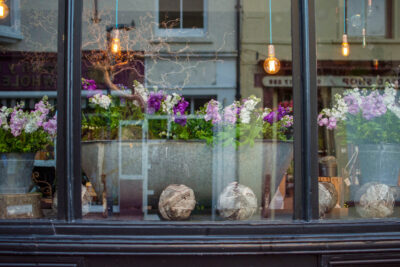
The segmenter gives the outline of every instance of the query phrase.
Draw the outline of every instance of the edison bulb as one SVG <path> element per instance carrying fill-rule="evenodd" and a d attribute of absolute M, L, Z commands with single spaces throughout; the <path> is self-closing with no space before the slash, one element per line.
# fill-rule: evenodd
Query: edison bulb
<path fill-rule="evenodd" d="M 113 33 L 111 44 L 111 51 L 113 54 L 117 54 L 119 53 L 121 49 L 120 45 L 119 30 L 114 30 Z"/>
<path fill-rule="evenodd" d="M 112 41 L 111 46 L 111 50 L 113 54 L 116 54 L 120 52 L 120 39 L 118 38 L 113 38 Z"/>
<path fill-rule="evenodd" d="M 275 56 L 275 50 L 273 45 L 269 45 L 268 48 L 268 56 L 265 60 L 263 66 L 264 70 L 269 74 L 276 74 L 280 69 L 280 62 Z"/>
<path fill-rule="evenodd" d="M 342 48 L 342 55 L 346 57 L 349 56 L 350 51 L 350 47 L 348 42 L 347 39 L 347 35 L 345 34 L 343 35 Z"/>
<path fill-rule="evenodd" d="M 9 12 L 9 9 L 7 5 L 1 0 L 0 1 L 0 19 L 3 19 L 7 17 Z"/>

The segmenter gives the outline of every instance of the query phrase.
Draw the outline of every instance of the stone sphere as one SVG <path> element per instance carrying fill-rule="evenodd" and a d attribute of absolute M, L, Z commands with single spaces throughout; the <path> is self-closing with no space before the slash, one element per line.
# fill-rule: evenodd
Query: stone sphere
<path fill-rule="evenodd" d="M 356 193 L 355 202 L 356 200 L 356 209 L 358 213 L 361 217 L 368 218 L 384 218 L 389 216 L 393 214 L 394 210 L 395 198 L 395 194 L 392 188 L 388 185 L 375 182 L 371 182 L 363 185 Z"/>
<path fill-rule="evenodd" d="M 335 187 L 332 183 L 324 182 L 319 182 L 319 218 L 323 218 L 325 214 L 329 212 L 335 207 L 338 200 L 338 195 L 337 191 Z"/>
<path fill-rule="evenodd" d="M 218 200 L 218 204 L 217 208 L 221 217 L 231 220 L 244 220 L 250 218 L 254 214 L 257 209 L 257 199 L 253 191 L 248 187 L 240 184 L 236 182 L 232 182 L 224 189 L 220 195 Z"/>
<path fill-rule="evenodd" d="M 163 190 L 160 196 L 158 206 L 161 217 L 166 220 L 184 220 L 188 219 L 191 213 L 195 206 L 196 202 L 194 193 L 192 189 L 184 185 L 172 184 Z"/>

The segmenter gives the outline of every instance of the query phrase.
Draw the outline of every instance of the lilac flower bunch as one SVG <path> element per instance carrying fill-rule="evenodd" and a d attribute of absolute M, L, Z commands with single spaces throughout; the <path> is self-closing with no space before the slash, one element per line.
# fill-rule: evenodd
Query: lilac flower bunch
<path fill-rule="evenodd" d="M 51 143 L 57 132 L 57 123 L 56 116 L 49 115 L 54 111 L 54 107 L 48 103 L 48 99 L 45 95 L 41 101 L 36 104 L 34 110 L 28 111 L 24 110 L 24 102 L 18 103 L 14 108 L 9 108 L 4 106 L 0 108 L 0 153 L 19 152 L 36 152 L 44 148 L 47 144 Z"/>
<path fill-rule="evenodd" d="M 189 105 L 189 102 L 185 101 L 184 97 L 183 96 L 179 101 L 176 106 L 173 107 L 174 114 L 175 116 L 174 121 L 180 125 L 183 126 L 185 126 L 187 122 L 187 117 L 184 115 L 186 110 Z"/>
<path fill-rule="evenodd" d="M 165 99 L 165 96 L 163 92 L 161 91 L 159 92 L 151 92 L 149 96 L 149 98 L 147 102 L 147 111 L 149 114 L 153 114 L 158 111 L 160 110 L 162 101 Z"/>
<path fill-rule="evenodd" d="M 343 95 L 335 94 L 335 105 L 330 109 L 323 109 L 317 118 L 319 126 L 332 130 L 337 129 L 340 135 L 346 137 L 348 141 L 360 143 L 400 142 L 400 136 L 397 134 L 400 130 L 398 118 L 400 120 L 400 103 L 398 99 L 398 92 L 392 84 L 387 84 L 384 90 L 373 89 L 369 90 L 365 89 L 361 90 L 357 88 L 352 90 L 345 91 Z"/>
<path fill-rule="evenodd" d="M 87 95 L 88 97 L 89 98 L 97 94 L 102 94 L 102 92 L 101 90 L 97 90 L 97 86 L 95 80 L 93 80 L 82 78 L 81 81 L 82 89 L 89 92 L 88 93 Z"/>
<path fill-rule="evenodd" d="M 242 140 L 244 144 L 253 143 L 256 138 L 287 140 L 288 138 L 288 134 L 293 124 L 292 108 L 279 105 L 275 111 L 268 108 L 262 110 L 256 107 L 261 100 L 253 95 L 239 103 L 238 100 L 222 109 L 221 105 L 217 100 L 212 100 L 206 104 L 204 121 L 210 121 L 220 132 L 216 134 L 221 138 L 233 141 L 234 138 Z M 236 137 L 233 135 L 226 132 L 236 131 Z"/>

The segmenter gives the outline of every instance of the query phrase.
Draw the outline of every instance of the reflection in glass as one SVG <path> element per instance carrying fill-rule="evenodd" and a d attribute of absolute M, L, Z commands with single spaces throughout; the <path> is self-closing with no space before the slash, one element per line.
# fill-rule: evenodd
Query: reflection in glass
<path fill-rule="evenodd" d="M 351 219 L 364 218 L 387 218 L 399 216 L 398 197 L 400 170 L 400 107 L 398 87 L 399 79 L 399 33 L 394 31 L 393 24 L 396 20 L 400 11 L 398 6 L 389 1 L 363 1 L 347 1 L 347 7 L 342 2 L 328 3 L 324 1 L 317 1 L 317 7 L 318 82 L 319 114 L 318 120 L 319 128 L 319 197 L 320 217 L 328 219 L 345 218 Z M 342 32 L 333 24 L 346 22 L 346 12 L 349 19 L 348 34 L 342 44 L 342 55 L 339 51 L 339 37 Z M 373 16 L 375 21 L 370 23 Z"/>
<path fill-rule="evenodd" d="M 249 15 L 256 14 L 259 18 L 259 23 L 265 26 L 264 34 L 257 33 L 247 15 L 241 17 L 243 32 L 256 38 L 257 45 L 247 42 L 251 37 L 237 38 L 235 3 L 228 0 L 219 3 L 200 1 L 160 1 L 157 5 L 149 4 L 143 9 L 143 1 L 119 1 L 118 18 L 119 31 L 121 52 L 115 55 L 110 48 L 111 37 L 110 30 L 115 28 L 115 3 L 105 4 L 99 12 L 102 21 L 94 23 L 90 19 L 91 6 L 85 3 L 83 20 L 82 63 L 82 166 L 85 187 L 84 191 L 83 214 L 85 219 L 200 221 L 291 219 L 293 202 L 292 145 L 293 119 L 291 78 L 290 12 L 288 0 L 275 5 L 272 14 L 256 13 L 260 4 L 266 9 L 265 1 L 244 4 L 242 11 Z M 286 18 L 282 28 L 273 28 L 276 36 L 288 40 L 283 44 L 277 43 L 281 65 L 275 72 L 286 83 L 277 85 L 264 71 L 262 63 L 268 48 L 266 44 L 268 15 L 277 19 Z M 167 17 L 178 22 L 168 28 L 192 29 L 204 27 L 207 18 L 207 35 L 196 35 L 196 31 L 177 31 L 173 38 L 160 36 L 159 24 Z M 244 61 L 239 60 L 237 48 L 239 41 L 244 50 L 238 52 Z M 236 72 L 237 63 L 243 72 Z"/>
<path fill-rule="evenodd" d="M 0 5 L 7 4 L 10 12 L 6 18 L 0 18 L 0 174 L 0 219 L 24 219 L 55 218 L 57 210 L 57 199 L 55 169 L 55 153 L 56 147 L 55 140 L 57 132 L 56 99 L 57 63 L 57 28 L 58 1 L 18 1 L 0 1 Z"/>

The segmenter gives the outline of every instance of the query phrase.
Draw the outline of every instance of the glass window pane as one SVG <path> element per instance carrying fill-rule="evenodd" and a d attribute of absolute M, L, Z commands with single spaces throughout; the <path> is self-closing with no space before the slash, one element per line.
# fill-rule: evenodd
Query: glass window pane
<path fill-rule="evenodd" d="M 8 27 L 2 22 L 0 26 L 0 208 L 0 219 L 22 219 L 55 218 L 57 213 L 57 198 L 55 170 L 55 156 L 56 146 L 55 142 L 57 127 L 56 115 L 57 79 L 57 59 L 58 1 L 40 1 L 15 0 L 2 2 L 1 5 L 7 5 L 8 15 L 0 21 L 6 20 L 12 27 Z"/>
<path fill-rule="evenodd" d="M 316 1 L 318 69 L 319 149 L 319 201 L 321 218 L 332 219 L 389 218 L 399 216 L 398 199 L 398 190 L 400 174 L 400 111 L 399 94 L 398 90 L 400 53 L 399 46 L 400 31 L 397 27 L 400 10 L 399 2 L 386 0 L 354 1 L 323 1 Z"/>
<path fill-rule="evenodd" d="M 175 28 L 180 28 L 181 22 L 181 0 L 159 0 L 159 27 L 162 28 L 168 28 L 166 29 Z"/>
<path fill-rule="evenodd" d="M 82 53 L 82 165 L 88 197 L 83 207 L 84 219 L 135 220 L 188 220 L 192 221 L 261 220 L 291 220 L 293 207 L 293 114 L 292 110 L 290 0 L 272 1 L 271 12 L 266 1 L 243 1 L 241 16 L 241 32 L 237 38 L 235 1 L 208 1 L 206 15 L 209 24 L 206 35 L 193 38 L 175 38 L 187 36 L 183 30 L 173 37 L 164 37 L 157 35 L 158 28 L 154 29 L 157 7 L 154 2 L 141 0 L 119 0 L 116 20 L 116 3 L 112 1 L 99 7 L 100 21 L 97 23 L 90 19 L 94 11 L 90 3 L 84 2 Z M 194 12 L 193 18 L 199 15 L 204 1 L 183 1 L 183 14 Z M 194 27 L 199 20 L 187 18 Z M 167 2 L 160 1 L 160 8 Z M 172 4 L 164 7 L 171 10 Z M 237 54 L 239 45 L 243 49 Z"/>
<path fill-rule="evenodd" d="M 204 26 L 204 15 L 203 17 L 204 11 L 204 0 L 182 0 L 183 4 L 183 28 L 203 28 Z"/>

